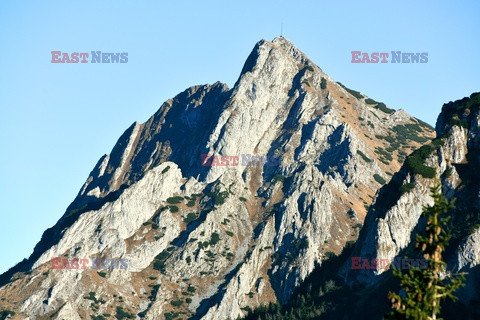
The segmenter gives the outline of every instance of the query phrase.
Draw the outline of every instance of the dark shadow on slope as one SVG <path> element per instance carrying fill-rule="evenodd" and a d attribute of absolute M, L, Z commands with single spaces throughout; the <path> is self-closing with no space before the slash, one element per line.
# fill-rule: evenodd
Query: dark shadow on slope
<path fill-rule="evenodd" d="M 232 271 L 225 276 L 224 281 L 219 287 L 216 293 L 210 297 L 206 298 L 201 301 L 199 306 L 196 311 L 196 314 L 189 318 L 191 320 L 197 320 L 202 318 L 208 311 L 211 307 L 221 302 L 222 297 L 226 290 L 226 288 L 229 282 L 236 274 L 242 265 L 244 263 L 239 263 Z"/>
<path fill-rule="evenodd" d="M 265 41 L 266 40 L 262 40 L 258 42 L 257 42 L 249 55 L 246 60 L 242 68 L 240 75 L 235 84 L 234 87 L 238 87 L 237 86 L 242 77 L 242 75 L 246 74 L 248 72 L 252 72 L 254 68 L 257 64 L 257 62 L 259 55 L 259 51 L 258 53 L 259 48 Z"/>
<path fill-rule="evenodd" d="M 321 155 L 319 159 L 319 164 L 315 166 L 317 167 L 319 171 L 325 174 L 333 175 L 333 171 L 338 172 L 343 178 L 346 175 L 345 166 L 348 162 L 348 158 L 351 154 L 350 149 L 350 142 L 348 138 L 341 142 L 343 132 L 345 128 L 342 124 L 335 129 L 333 133 L 329 135 L 327 143 L 330 147 L 324 151 Z M 336 171 L 331 169 L 333 169 L 329 164 L 335 164 Z"/>
<path fill-rule="evenodd" d="M 460 299 L 454 302 L 449 299 L 443 306 L 441 316 L 448 320 L 449 319 L 480 319 L 480 264 L 470 269 L 463 271 L 468 271 L 465 283 L 466 285 L 454 293 Z"/>
<path fill-rule="evenodd" d="M 199 90 L 192 96 L 184 97 L 180 95 L 174 99 L 172 107 L 166 116 L 164 121 L 170 125 L 163 127 L 161 134 L 157 138 L 164 144 L 168 143 L 171 149 L 171 153 L 168 160 L 176 163 L 182 171 L 182 175 L 186 177 L 194 176 L 195 177 L 200 176 L 200 180 L 204 179 L 210 167 L 200 165 L 202 161 L 201 154 L 208 154 L 207 143 L 211 134 L 216 127 L 218 118 L 226 107 L 226 102 L 230 98 L 231 90 L 225 91 L 223 84 L 218 84 L 213 85 L 210 91 Z M 184 105 L 190 99 L 202 99 L 201 104 L 194 106 Z M 149 153 L 142 156 L 149 157 Z"/>
<path fill-rule="evenodd" d="M 312 140 L 315 127 L 318 121 L 314 120 L 315 121 L 311 121 L 303 126 L 302 129 L 301 140 L 298 147 L 295 149 L 294 158 L 297 162 L 299 159 L 299 155 L 302 150 L 303 152 L 303 147 L 304 147 L 308 140 Z"/>
<path fill-rule="evenodd" d="M 291 131 L 293 130 L 297 130 L 299 126 L 299 120 L 301 116 L 300 112 L 302 108 L 302 104 L 305 97 L 305 95 L 301 94 L 294 102 L 292 106 L 289 111 L 289 113 L 282 127 L 283 130 Z"/>
<path fill-rule="evenodd" d="M 196 311 L 196 314 L 188 319 L 194 320 L 201 319 L 208 311 L 211 307 L 221 302 L 221 300 L 226 291 L 227 286 L 229 283 L 238 272 L 244 262 L 248 260 L 251 256 L 252 251 L 248 251 L 245 256 L 242 263 L 241 262 L 231 271 L 224 277 L 224 281 L 222 283 L 218 288 L 216 293 L 210 297 L 206 298 L 201 301 L 199 306 Z"/>
<path fill-rule="evenodd" d="M 177 247 L 183 246 L 187 241 L 191 233 L 201 224 L 205 221 L 207 216 L 214 208 L 214 200 L 215 199 L 211 198 L 203 204 L 204 208 L 201 210 L 200 215 L 196 219 L 189 223 L 187 225 L 186 229 L 181 232 L 178 237 L 171 241 L 171 244 Z M 208 186 L 205 190 L 206 193 L 210 192 L 212 185 Z"/>
<path fill-rule="evenodd" d="M 288 96 L 292 97 L 295 95 L 295 91 L 298 90 L 299 87 L 300 89 L 302 84 L 300 80 L 305 74 L 306 73 L 306 69 L 302 69 L 294 76 L 291 86 L 288 92 Z M 303 101 L 303 98 L 302 99 Z"/>

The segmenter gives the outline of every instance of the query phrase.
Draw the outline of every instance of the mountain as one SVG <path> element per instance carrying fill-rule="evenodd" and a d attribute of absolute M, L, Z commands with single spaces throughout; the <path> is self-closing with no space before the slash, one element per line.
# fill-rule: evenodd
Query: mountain
<path fill-rule="evenodd" d="M 420 258 L 414 248 L 415 235 L 425 228 L 425 218 L 421 217 L 422 206 L 434 204 L 429 189 L 439 182 L 447 198 L 456 199 L 455 208 L 449 212 L 450 222 L 448 229 L 452 236 L 443 254 L 449 272 L 467 272 L 466 285 L 455 293 L 460 299 L 455 303 L 447 302 L 444 307 L 442 317 L 446 319 L 480 319 L 480 178 L 478 170 L 480 163 L 480 93 L 475 93 L 468 97 L 444 104 L 436 125 L 436 138 L 413 152 L 388 183 L 380 189 L 375 200 L 369 209 L 357 242 L 352 246 L 346 247 L 342 253 L 315 269 L 283 306 L 277 304 L 259 308 L 245 319 L 381 319 L 390 308 L 390 303 L 387 299 L 387 291 L 399 291 L 399 282 L 393 278 L 391 269 L 352 269 L 353 258 L 357 257 L 371 261 L 375 259 L 385 259 L 391 262 L 396 258 Z"/>
<path fill-rule="evenodd" d="M 437 182 L 441 183 L 443 193 L 450 199 L 456 199 L 455 209 L 450 214 L 452 239 L 444 254 L 444 259 L 448 262 L 449 268 L 455 272 L 469 272 L 465 288 L 461 289 L 458 294 L 462 299 L 464 311 L 471 319 L 480 317 L 479 265 L 480 261 L 480 178 L 478 170 L 480 166 L 480 93 L 475 93 L 468 97 L 444 104 L 436 124 L 436 138 L 412 153 L 407 159 L 399 172 L 394 175 L 389 184 L 381 189 L 365 220 L 365 224 L 352 255 L 368 258 L 387 259 L 391 260 L 396 257 L 403 257 L 412 251 L 412 244 L 415 234 L 426 225 L 424 219 L 420 217 L 423 206 L 433 204 L 429 189 Z M 350 270 L 348 261 L 342 270 L 348 282 L 371 285 L 381 280 L 385 277 L 380 277 L 384 270 Z"/>
<path fill-rule="evenodd" d="M 18 319 L 102 319 L 115 315 L 118 319 L 138 317 L 148 319 L 232 319 L 247 314 L 249 309 L 272 302 L 287 302 L 296 288 L 317 267 L 332 259 L 357 239 L 364 220 L 377 192 L 401 167 L 406 156 L 436 136 L 432 127 L 400 110 L 395 110 L 333 80 L 284 37 L 277 37 L 272 42 L 264 40 L 257 43 L 248 58 L 233 89 L 221 83 L 191 87 L 163 104 L 147 122 L 133 124 L 123 133 L 110 153 L 101 157 L 78 194 L 56 224 L 45 232 L 29 258 L 21 262 L 0 277 L 0 304 L 3 310 L 13 311 Z M 54 269 L 52 258 L 89 259 L 91 265 L 86 269 Z M 92 269 L 92 258 L 120 261 L 116 268 Z M 220 157 L 210 165 L 202 165 L 206 154 Z"/>

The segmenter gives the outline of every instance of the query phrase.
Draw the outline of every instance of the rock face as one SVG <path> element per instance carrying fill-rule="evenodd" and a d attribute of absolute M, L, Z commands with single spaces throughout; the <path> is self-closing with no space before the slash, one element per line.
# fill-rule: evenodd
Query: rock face
<path fill-rule="evenodd" d="M 334 81 L 285 38 L 280 37 L 271 41 L 259 41 L 249 56 L 234 87 L 230 89 L 222 83 L 192 87 L 167 102 L 144 124 L 134 123 L 120 138 L 110 154 L 100 159 L 77 196 L 57 224 L 46 231 L 31 257 L 1 276 L 0 303 L 7 309 L 15 311 L 19 319 L 84 319 L 103 314 L 130 314 L 147 319 L 171 319 L 181 314 L 197 319 L 219 319 L 236 318 L 257 305 L 275 301 L 285 302 L 299 283 L 318 265 L 343 248 L 347 242 L 356 240 L 367 211 L 378 189 L 397 171 L 408 154 L 435 136 L 432 128 L 401 110 L 396 111 Z M 418 218 L 422 203 L 428 202 L 427 181 L 408 175 L 416 184 L 415 191 L 406 194 L 377 222 L 379 213 L 369 213 L 367 220 L 372 231 L 361 237 L 363 253 L 392 256 L 409 243 L 408 237 Z M 50 269 L 54 257 L 122 259 L 129 262 L 127 269 L 83 269 Z M 465 157 L 467 148 L 444 148 L 441 156 L 427 159 L 435 166 L 453 169 L 449 185 L 454 191 L 460 180 L 452 161 L 459 164 Z M 238 158 L 238 165 L 202 165 L 203 154 Z M 464 266 L 478 260 L 477 237 L 465 242 Z M 475 140 L 466 129 L 457 128 L 447 142 L 455 146 Z M 267 163 L 259 165 L 251 156 L 265 157 Z M 412 215 L 399 228 L 399 221 L 406 212 Z M 380 250 L 374 251 L 377 235 L 381 237 Z M 401 179 L 398 172 L 392 179 Z"/>
<path fill-rule="evenodd" d="M 433 186 L 436 180 L 440 182 L 444 193 L 450 199 L 456 198 L 456 208 L 452 214 L 452 239 L 444 254 L 444 259 L 448 261 L 449 268 L 455 271 L 468 271 L 467 286 L 458 292 L 473 318 L 480 316 L 480 307 L 477 302 L 480 296 L 479 286 L 480 242 L 480 177 L 478 169 L 480 164 L 480 93 L 474 93 L 469 97 L 444 105 L 436 125 L 437 138 L 410 155 L 400 170 L 394 175 L 389 184 L 382 188 L 370 209 L 365 220 L 364 226 L 351 256 L 369 259 L 391 259 L 404 256 L 411 247 L 415 234 L 419 227 L 424 227 L 424 221 L 420 217 L 423 205 L 432 204 L 429 188 Z M 371 286 L 380 281 L 384 269 L 372 270 L 351 270 L 351 260 L 347 260 L 340 273 L 350 285 L 359 283 Z"/>

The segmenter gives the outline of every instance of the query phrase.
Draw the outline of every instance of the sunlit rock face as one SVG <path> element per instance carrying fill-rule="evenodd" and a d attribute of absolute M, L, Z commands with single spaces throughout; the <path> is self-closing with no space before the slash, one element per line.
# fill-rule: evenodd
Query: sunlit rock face
<path fill-rule="evenodd" d="M 356 240 L 367 211 L 380 187 L 391 179 L 409 153 L 435 136 L 433 129 L 401 110 L 396 111 L 334 81 L 284 37 L 258 42 L 249 56 L 233 89 L 219 83 L 191 87 L 168 101 L 144 124 L 135 123 L 123 133 L 110 153 L 99 160 L 74 200 L 58 223 L 46 232 L 30 258 L 3 276 L 0 298 L 5 297 L 6 307 L 29 319 L 84 319 L 107 313 L 112 315 L 126 313 L 147 319 L 161 319 L 181 314 L 198 319 L 234 319 L 258 305 L 276 301 L 285 302 L 302 280 L 333 254 L 338 254 L 347 243 Z M 428 203 L 428 184 L 420 181 L 413 192 L 402 196 L 379 223 L 373 218 L 371 230 L 362 240 L 364 253 L 389 257 L 408 244 L 409 234 L 415 225 L 423 203 Z M 91 264 L 85 269 L 51 269 L 52 259 L 57 257 L 68 259 L 101 258 L 127 261 L 128 268 L 92 269 Z M 428 160 L 444 169 L 452 158 L 460 162 L 468 149 L 445 147 L 443 158 L 433 157 Z M 230 158 L 239 157 L 238 165 L 231 161 L 226 165 L 202 165 L 202 154 Z M 472 138 L 462 130 L 452 133 L 452 143 L 456 146 Z M 260 156 L 267 163 L 246 163 L 247 156 Z M 453 190 L 459 182 L 454 171 L 450 183 Z M 377 242 L 382 249 L 374 251 Z"/>

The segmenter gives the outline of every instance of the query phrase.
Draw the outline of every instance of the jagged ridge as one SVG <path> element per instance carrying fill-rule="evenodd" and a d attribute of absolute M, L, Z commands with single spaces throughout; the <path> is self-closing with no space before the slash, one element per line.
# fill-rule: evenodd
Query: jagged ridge
<path fill-rule="evenodd" d="M 122 135 L 110 154 L 101 158 L 65 215 L 40 243 L 21 273 L 3 275 L 8 282 L 0 291 L 0 297 L 9 297 L 9 307 L 23 314 L 75 318 L 109 311 L 120 304 L 129 313 L 140 313 L 151 319 L 180 312 L 202 319 L 235 317 L 244 313 L 244 308 L 274 301 L 286 301 L 296 287 L 313 269 L 358 236 L 358 229 L 377 190 L 400 166 L 405 156 L 414 148 L 433 137 L 432 129 L 400 110 L 395 111 L 357 92 L 339 85 L 287 40 L 280 37 L 272 41 L 261 40 L 251 53 L 235 86 L 231 90 L 219 83 L 191 88 L 166 103 L 144 124 L 135 123 Z M 66 255 L 70 257 L 98 256 L 129 259 L 130 270 L 111 270 L 101 276 L 91 270 L 51 271 L 45 276 L 51 257 Z M 246 154 L 274 156 L 281 158 L 279 166 L 253 166 L 204 167 L 200 164 L 202 152 L 221 156 Z M 107 304 L 91 306 L 90 300 L 82 297 L 92 291 L 106 300 Z M 123 297 L 121 302 L 112 297 L 114 293 Z M 191 300 L 178 302 L 185 294 Z M 16 285 L 25 289 L 15 292 Z M 392 144 L 399 146 L 390 152 Z"/>

